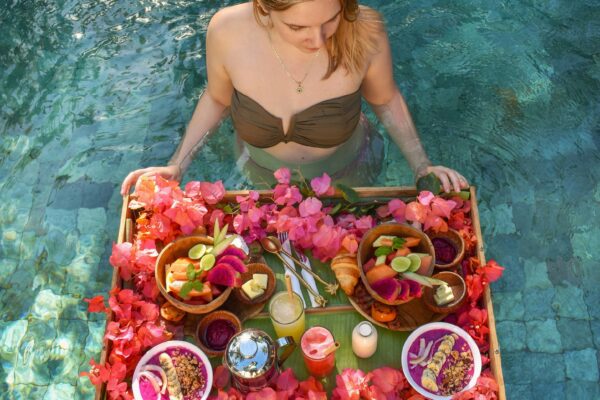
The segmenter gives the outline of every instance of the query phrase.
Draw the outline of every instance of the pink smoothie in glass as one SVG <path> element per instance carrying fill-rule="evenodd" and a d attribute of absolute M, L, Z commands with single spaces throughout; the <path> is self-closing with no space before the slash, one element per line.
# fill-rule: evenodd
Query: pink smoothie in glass
<path fill-rule="evenodd" d="M 301 347 L 303 354 L 306 367 L 309 373 L 316 377 L 324 377 L 330 374 L 335 366 L 335 351 L 325 355 L 326 350 L 331 348 L 335 341 L 333 335 L 325 328 L 317 326 L 311 328 L 304 333 L 301 339 Z"/>

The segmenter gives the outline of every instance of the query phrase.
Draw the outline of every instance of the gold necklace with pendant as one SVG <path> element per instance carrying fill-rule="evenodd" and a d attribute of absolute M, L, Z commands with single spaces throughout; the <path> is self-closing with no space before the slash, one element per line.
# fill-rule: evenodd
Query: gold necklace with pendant
<path fill-rule="evenodd" d="M 270 33 L 271 32 L 267 31 L 269 42 L 278 60 L 287 76 L 294 82 L 295 82 L 297 86 L 295 90 L 298 94 L 302 94 L 304 90 L 303 83 L 307 77 L 315 61 L 319 55 L 321 49 L 318 50 L 313 58 L 310 63 L 304 77 L 300 80 L 295 79 L 289 71 L 286 66 L 273 44 Z"/>

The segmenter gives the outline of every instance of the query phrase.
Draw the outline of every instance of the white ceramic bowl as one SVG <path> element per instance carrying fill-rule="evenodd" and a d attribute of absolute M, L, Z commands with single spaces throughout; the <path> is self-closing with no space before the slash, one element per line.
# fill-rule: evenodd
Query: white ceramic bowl
<path fill-rule="evenodd" d="M 405 342 L 403 346 L 401 359 L 403 372 L 409 383 L 417 392 L 426 397 L 433 400 L 450 400 L 452 396 L 445 396 L 433 394 L 421 386 L 421 384 L 415 381 L 412 376 L 408 361 L 409 351 L 413 343 L 421 337 L 425 333 L 434 330 L 443 330 L 456 334 L 464 340 L 468 345 L 473 356 L 473 374 L 463 391 L 474 387 L 481 372 L 482 365 L 481 361 L 481 357 L 478 346 L 468 333 L 461 328 L 455 325 L 443 322 L 432 322 L 424 325 L 418 328 L 411 333 Z"/>
<path fill-rule="evenodd" d="M 155 356 L 171 348 L 183 348 L 191 352 L 199 358 L 204 365 L 207 374 L 206 379 L 206 384 L 202 395 L 201 400 L 206 400 L 210 393 L 212 387 L 213 375 L 212 367 L 208 358 L 202 350 L 193 344 L 183 341 L 178 341 L 175 340 L 164 342 L 148 350 L 138 363 L 134 372 L 132 382 L 132 388 L 135 400 L 149 400 L 142 397 L 139 386 L 139 376 L 141 372 L 141 368 L 149 364 L 151 359 Z M 161 365 L 158 363 L 152 363 L 152 365 Z"/>

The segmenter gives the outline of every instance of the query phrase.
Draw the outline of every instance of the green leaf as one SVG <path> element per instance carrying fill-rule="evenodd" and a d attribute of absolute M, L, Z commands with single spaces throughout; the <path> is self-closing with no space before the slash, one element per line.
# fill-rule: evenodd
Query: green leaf
<path fill-rule="evenodd" d="M 189 281 L 191 281 L 195 280 L 196 276 L 196 273 L 194 265 L 191 263 L 189 263 L 186 270 L 186 276 Z"/>
<path fill-rule="evenodd" d="M 223 211 L 228 214 L 232 214 L 233 212 L 233 207 L 232 209 L 231 205 L 227 204 L 223 207 Z"/>
<path fill-rule="evenodd" d="M 381 246 L 376 249 L 374 254 L 377 257 L 384 255 L 382 256 L 386 256 L 391 253 L 392 253 L 393 249 L 391 247 L 385 246 Z"/>
<path fill-rule="evenodd" d="M 340 211 L 342 207 L 342 203 L 340 202 L 339 202 L 330 210 L 329 215 L 335 215 Z"/>
<path fill-rule="evenodd" d="M 202 291 L 204 286 L 202 282 L 198 280 L 192 282 L 192 289 L 196 290 L 197 291 Z"/>
<path fill-rule="evenodd" d="M 189 294 L 193 288 L 193 283 L 192 281 L 188 281 L 183 284 L 180 293 L 180 297 L 184 298 L 182 299 L 187 299 L 189 296 Z"/>
<path fill-rule="evenodd" d="M 335 185 L 337 189 L 339 189 L 342 193 L 344 199 L 350 203 L 354 203 L 359 201 L 359 197 L 357 192 L 349 186 L 339 183 Z"/>
<path fill-rule="evenodd" d="M 430 173 L 426 175 L 419 178 L 416 183 L 417 192 L 419 193 L 423 191 L 429 191 L 436 195 L 440 193 L 442 189 L 440 181 L 434 173 Z"/>
<path fill-rule="evenodd" d="M 397 250 L 403 247 L 406 241 L 402 238 L 396 237 L 393 240 L 393 242 L 392 249 Z"/>

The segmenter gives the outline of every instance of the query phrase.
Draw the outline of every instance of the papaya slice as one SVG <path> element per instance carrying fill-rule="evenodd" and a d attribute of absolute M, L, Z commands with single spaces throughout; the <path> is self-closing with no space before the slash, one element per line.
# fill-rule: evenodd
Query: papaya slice
<path fill-rule="evenodd" d="M 399 274 L 389 266 L 385 264 L 379 264 L 370 269 L 366 274 L 367 281 L 370 285 L 374 282 L 388 278 L 392 278 Z"/>
<path fill-rule="evenodd" d="M 408 248 L 417 246 L 420 244 L 421 238 L 415 237 L 406 237 L 402 238 L 405 240 L 404 246 L 408 247 L 410 247 Z"/>

